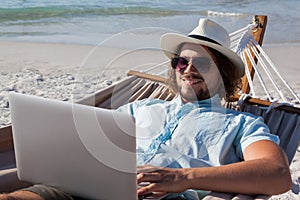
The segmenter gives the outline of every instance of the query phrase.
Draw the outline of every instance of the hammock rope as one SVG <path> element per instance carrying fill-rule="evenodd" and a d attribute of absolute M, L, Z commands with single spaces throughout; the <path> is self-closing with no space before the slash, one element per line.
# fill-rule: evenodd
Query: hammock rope
<path fill-rule="evenodd" d="M 277 75 L 286 87 L 291 93 L 298 102 L 300 103 L 300 99 L 298 95 L 296 93 L 288 83 L 280 74 L 275 65 L 269 57 L 261 47 L 255 40 L 251 41 L 256 45 L 257 48 L 264 57 L 266 60 L 270 65 L 273 70 Z"/>
<path fill-rule="evenodd" d="M 281 90 L 279 85 L 276 81 L 269 68 L 267 67 L 266 62 L 264 62 L 262 57 L 260 53 L 258 52 L 256 47 L 255 46 L 251 46 L 251 49 L 252 51 L 255 55 L 258 60 L 258 64 L 259 62 L 261 65 L 261 66 L 265 72 L 271 82 L 276 90 L 280 97 L 284 102 L 288 102 L 283 93 L 282 90 Z M 260 73 L 259 69 L 257 72 L 258 73 Z"/>
<path fill-rule="evenodd" d="M 236 31 L 229 34 L 231 42 L 231 44 L 230 48 L 235 52 L 239 53 L 240 45 L 245 44 L 248 39 L 246 36 L 248 35 L 247 33 L 251 31 L 251 30 L 257 26 L 258 25 L 254 22 L 251 22 L 253 23 L 247 25 L 247 26 L 240 29 Z"/>
<path fill-rule="evenodd" d="M 143 71 L 146 72 L 150 72 L 160 67 L 168 64 L 169 62 L 169 60 L 163 62 L 150 67 Z M 165 73 L 166 70 L 163 70 L 161 71 L 155 75 L 160 75 L 164 73 Z"/>
<path fill-rule="evenodd" d="M 286 103 L 286 102 L 291 103 L 290 101 L 294 98 L 296 102 L 296 103 L 300 103 L 300 99 L 292 88 L 284 78 L 283 78 L 270 58 L 267 54 L 253 37 L 251 33 L 256 26 L 257 28 L 257 22 L 254 21 L 246 26 L 230 34 L 231 42 L 231 49 L 237 53 L 241 58 L 245 64 L 246 69 L 245 72 L 246 78 L 247 78 L 250 90 L 250 94 L 256 98 L 256 93 L 254 88 L 254 84 L 250 74 L 249 67 L 247 61 L 247 57 L 250 62 L 252 66 L 255 71 L 255 74 L 268 100 L 272 102 L 277 100 L 273 97 L 272 97 L 270 92 L 262 75 L 260 70 L 258 68 L 258 64 L 262 68 L 265 73 L 267 77 L 271 82 L 281 100 Z M 287 100 L 286 93 L 285 95 L 281 86 L 284 85 L 288 92 L 294 97 Z M 272 74 L 271 69 L 277 77 L 281 82 L 281 85 L 276 79 Z M 257 62 L 255 61 L 253 55 L 257 60 Z"/>
<path fill-rule="evenodd" d="M 251 64 L 256 72 L 257 72 L 256 74 L 261 85 L 262 85 L 263 89 L 264 90 L 266 95 L 267 95 L 267 97 L 271 102 L 273 98 L 270 96 L 270 92 L 269 91 L 261 74 L 257 68 L 256 64 L 253 57 L 252 57 L 249 49 L 246 49 L 245 52 L 247 55 L 251 63 Z M 251 78 L 252 77 L 247 78 L 249 82 L 250 85 L 250 82 L 253 88 L 253 92 L 255 91 L 254 89 L 253 82 Z M 249 71 L 249 67 L 247 70 Z"/>

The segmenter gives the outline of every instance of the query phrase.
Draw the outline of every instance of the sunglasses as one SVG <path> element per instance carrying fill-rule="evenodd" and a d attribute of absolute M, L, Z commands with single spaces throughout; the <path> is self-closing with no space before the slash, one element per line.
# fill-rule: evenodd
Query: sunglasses
<path fill-rule="evenodd" d="M 210 59 L 206 57 L 199 57 L 193 58 L 190 60 L 185 59 L 187 58 L 181 57 L 175 57 L 171 59 L 171 65 L 173 69 L 176 69 L 176 71 L 181 72 L 185 71 L 188 66 L 190 61 L 191 61 L 192 66 L 194 66 L 198 71 L 198 72 L 202 73 L 206 73 L 210 70 L 211 66 L 211 59 Z"/>

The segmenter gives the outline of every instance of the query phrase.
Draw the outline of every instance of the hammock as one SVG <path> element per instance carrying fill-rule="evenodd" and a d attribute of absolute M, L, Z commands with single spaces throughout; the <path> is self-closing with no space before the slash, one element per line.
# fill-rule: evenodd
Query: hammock
<path fill-rule="evenodd" d="M 278 72 L 265 52 L 260 47 L 266 26 L 267 16 L 255 16 L 251 24 L 231 34 L 232 44 L 231 48 L 239 54 L 246 64 L 247 68 L 245 77 L 243 77 L 243 89 L 237 94 L 228 100 L 232 102 L 224 104 L 229 108 L 238 109 L 262 116 L 272 132 L 280 137 L 281 141 L 280 145 L 287 153 L 290 164 L 299 144 L 300 138 L 300 116 L 300 109 L 290 104 L 300 102 L 299 98 L 287 83 L 282 77 L 280 79 L 288 89 L 292 95 L 289 99 L 285 93 L 283 96 L 283 90 L 275 80 L 274 83 L 279 91 L 280 95 L 284 97 L 279 99 L 269 92 L 258 70 L 259 66 L 267 66 L 264 61 L 268 61 L 276 72 Z M 147 71 L 137 71 L 129 70 L 128 77 L 81 100 L 75 103 L 112 109 L 116 108 L 126 103 L 146 98 L 158 98 L 166 100 L 171 100 L 176 95 L 166 85 L 166 71 L 162 71 L 158 74 L 152 74 L 150 73 L 162 65 L 169 65 L 167 61 L 158 66 L 149 67 Z M 28 184 L 21 182 L 12 182 L 10 178 L 6 178 L 15 176 L 15 165 L 13 147 L 11 132 L 11 127 L 0 128 L 0 192 L 9 191 L 24 187 Z M 264 90 L 267 91 L 266 99 L 258 99 L 253 85 L 253 79 L 255 71 L 263 85 Z M 237 105 L 236 103 L 244 93 L 253 97 L 248 96 L 242 101 L 242 105 Z M 11 181 L 3 183 L 4 178 Z M 272 74 L 271 78 L 275 79 Z"/>

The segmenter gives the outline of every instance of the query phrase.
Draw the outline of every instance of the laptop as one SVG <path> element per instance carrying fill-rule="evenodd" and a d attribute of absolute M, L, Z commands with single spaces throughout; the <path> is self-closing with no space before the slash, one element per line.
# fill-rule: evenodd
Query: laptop
<path fill-rule="evenodd" d="M 136 148 L 135 129 L 134 118 L 127 114 L 116 111 L 99 108 L 23 94 L 13 92 L 9 94 L 9 101 L 11 112 L 13 135 L 18 175 L 19 179 L 36 184 L 43 184 L 60 188 L 65 191 L 77 196 L 90 199 L 104 199 L 111 200 L 122 199 L 126 200 L 137 199 L 136 191 L 137 187 L 136 180 L 136 157 L 135 152 Z"/>

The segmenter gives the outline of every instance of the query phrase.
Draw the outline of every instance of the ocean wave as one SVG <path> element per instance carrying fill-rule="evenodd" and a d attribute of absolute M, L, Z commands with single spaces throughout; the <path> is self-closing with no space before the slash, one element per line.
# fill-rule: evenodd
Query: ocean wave
<path fill-rule="evenodd" d="M 100 16 L 123 15 L 145 15 L 158 16 L 156 17 L 163 16 L 169 16 L 185 14 L 187 13 L 187 11 L 183 11 L 167 9 L 146 7 L 99 7 L 65 6 L 53 6 L 49 7 L 38 7 L 16 8 L 0 8 L 0 22 L 28 21 L 33 20 L 37 20 L 51 18 L 63 18 L 86 17 L 93 16 L 95 15 Z"/>
<path fill-rule="evenodd" d="M 10 32 L 6 31 L 8 32 L 0 32 L 0 37 L 12 38 L 22 36 L 27 36 L 31 37 L 36 36 L 50 36 L 62 34 L 66 34 L 63 32 L 50 32 L 34 31 L 22 31 Z"/>
<path fill-rule="evenodd" d="M 214 11 L 208 10 L 207 13 L 208 16 L 242 16 L 246 14 L 240 13 L 230 12 L 226 12 Z"/>

